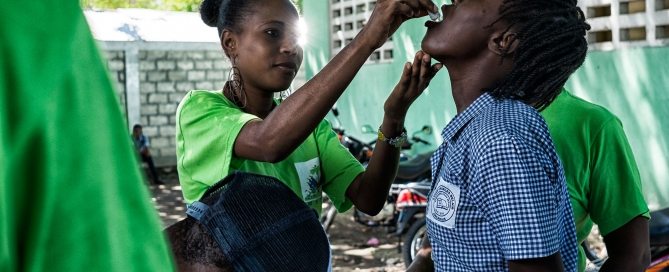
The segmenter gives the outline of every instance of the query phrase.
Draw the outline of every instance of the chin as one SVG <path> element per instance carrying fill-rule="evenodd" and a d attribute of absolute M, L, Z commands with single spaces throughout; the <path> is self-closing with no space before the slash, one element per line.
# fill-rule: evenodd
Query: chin
<path fill-rule="evenodd" d="M 435 55 L 432 53 L 436 50 L 432 50 L 434 49 L 431 45 L 430 47 L 430 42 L 428 41 L 424 38 L 421 43 L 421 50 L 423 51 L 431 56 Z"/>

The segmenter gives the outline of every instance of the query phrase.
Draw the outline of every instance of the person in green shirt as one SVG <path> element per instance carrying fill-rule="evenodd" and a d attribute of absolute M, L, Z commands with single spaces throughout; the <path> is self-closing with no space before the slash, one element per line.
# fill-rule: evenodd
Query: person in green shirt
<path fill-rule="evenodd" d="M 159 219 L 150 201 L 148 191 L 143 182 L 112 85 L 79 5 L 79 1 L 3 1 L 0 5 L 0 131 L 0 271 L 174 271 L 171 254 L 161 230 Z"/>
<path fill-rule="evenodd" d="M 617 117 L 604 108 L 581 99 L 563 89 L 554 101 L 541 113 L 546 121 L 555 146 L 564 168 L 571 202 L 574 214 L 578 243 L 583 242 L 589 234 L 594 224 L 598 226 L 607 248 L 608 258 L 600 271 L 642 271 L 648 266 L 650 259 L 648 224 L 649 210 L 642 193 L 639 171 L 621 123 Z M 585 271 L 585 258 L 583 249 L 579 247 L 579 271 Z"/>
<path fill-rule="evenodd" d="M 208 188 L 234 171 L 242 171 L 275 177 L 287 185 L 312 208 L 320 213 L 323 190 L 328 195 L 339 211 L 345 211 L 353 205 L 367 214 L 377 214 L 383 206 L 398 167 L 399 147 L 407 137 L 402 131 L 405 116 L 409 107 L 440 68 L 442 64 L 431 65 L 429 56 L 419 51 L 413 62 L 405 65 L 401 79 L 386 101 L 384 107 L 385 113 L 373 157 L 366 169 L 341 145 L 329 123 L 323 119 L 370 54 L 384 43 L 400 24 L 408 19 L 427 15 L 427 11 L 436 11 L 437 7 L 429 0 L 393 1 L 378 1 L 367 24 L 353 40 L 308 82 L 280 103 L 273 99 L 274 94 L 288 89 L 301 64 L 303 53 L 298 41 L 298 12 L 291 0 L 253 1 L 227 1 L 205 0 L 200 9 L 203 21 L 209 25 L 217 27 L 223 52 L 232 62 L 232 74 L 221 91 L 190 91 L 181 102 L 177 110 L 176 139 L 177 166 L 184 197 L 187 203 L 198 200 Z"/>

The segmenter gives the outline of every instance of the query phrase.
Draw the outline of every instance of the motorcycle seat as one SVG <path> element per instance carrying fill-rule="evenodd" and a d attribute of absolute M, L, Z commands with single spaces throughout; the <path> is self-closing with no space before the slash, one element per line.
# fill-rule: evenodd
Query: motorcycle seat
<path fill-rule="evenodd" d="M 426 173 L 429 173 L 431 167 L 430 163 L 431 153 L 424 154 L 420 154 L 415 157 L 410 159 L 406 161 L 400 162 L 397 175 L 397 179 L 402 180 L 412 180 L 417 178 Z"/>
<path fill-rule="evenodd" d="M 650 242 L 651 246 L 660 245 L 669 245 L 669 207 L 661 210 L 655 211 L 650 213 L 651 218 L 649 222 Z"/>

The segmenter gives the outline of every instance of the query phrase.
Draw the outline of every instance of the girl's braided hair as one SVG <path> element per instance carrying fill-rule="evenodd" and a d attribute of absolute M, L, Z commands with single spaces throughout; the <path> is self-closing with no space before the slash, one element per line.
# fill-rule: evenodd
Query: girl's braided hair
<path fill-rule="evenodd" d="M 577 5 L 577 0 L 504 0 L 499 11 L 500 16 L 495 22 L 503 21 L 509 24 L 509 31 L 516 31 L 515 35 L 518 45 L 513 55 L 514 61 L 511 72 L 490 91 L 491 95 L 500 98 L 512 98 L 519 99 L 541 110 L 550 104 L 558 94 L 570 75 L 581 66 L 584 61 L 588 47 L 585 37 L 586 31 L 591 28 L 585 21 L 584 13 Z"/>

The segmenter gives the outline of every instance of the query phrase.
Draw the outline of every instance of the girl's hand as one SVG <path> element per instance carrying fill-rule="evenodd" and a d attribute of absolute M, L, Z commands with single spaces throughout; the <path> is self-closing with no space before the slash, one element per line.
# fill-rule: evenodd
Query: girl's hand
<path fill-rule="evenodd" d="M 428 11 L 434 12 L 438 12 L 438 7 L 430 0 L 378 0 L 372 13 L 365 27 L 359 33 L 357 37 L 370 43 L 373 49 L 381 47 L 386 41 L 398 28 L 403 22 L 409 19 L 416 18 L 428 15 Z"/>
<path fill-rule="evenodd" d="M 422 51 L 418 51 L 415 56 L 413 63 L 407 62 L 404 67 L 401 79 L 387 99 L 384 105 L 384 109 L 386 117 L 396 120 L 403 120 L 410 106 L 416 99 L 426 88 L 431 80 L 444 65 L 439 63 L 431 65 L 431 57 Z"/>

